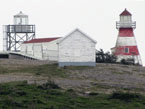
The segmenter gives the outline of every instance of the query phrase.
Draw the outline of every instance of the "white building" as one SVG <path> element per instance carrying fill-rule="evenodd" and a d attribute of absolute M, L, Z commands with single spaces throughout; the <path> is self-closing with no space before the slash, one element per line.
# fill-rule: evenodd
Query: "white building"
<path fill-rule="evenodd" d="M 58 47 L 57 42 L 62 38 L 56 37 L 58 38 L 47 38 L 33 39 L 29 41 L 23 43 L 21 47 L 21 52 L 23 55 L 32 56 L 37 59 L 42 60 L 58 61 Z"/>
<path fill-rule="evenodd" d="M 78 29 L 75 29 L 74 31 L 69 34 L 65 37 L 61 39 L 58 43 L 58 62 L 60 67 L 67 66 L 93 66 L 97 65 L 95 63 L 95 52 L 96 48 L 95 50 L 96 41 L 95 41 L 91 38 L 82 32 Z"/>

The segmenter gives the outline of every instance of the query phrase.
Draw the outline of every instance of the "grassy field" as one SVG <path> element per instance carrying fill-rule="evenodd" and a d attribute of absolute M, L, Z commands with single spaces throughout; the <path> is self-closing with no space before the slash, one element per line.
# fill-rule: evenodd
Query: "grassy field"
<path fill-rule="evenodd" d="M 26 109 L 24 108 L 31 109 L 80 109 L 128 109 L 137 109 L 141 108 L 143 109 L 145 105 L 145 97 L 139 94 L 131 93 L 115 92 L 111 94 L 104 94 L 94 93 L 78 95 L 73 89 L 63 90 L 63 89 L 52 82 L 49 81 L 45 84 L 41 85 L 37 85 L 33 84 L 34 85 L 28 85 L 26 80 L 22 82 L 19 82 L 3 83 L 0 84 L 0 108 L 7 109 Z"/>
<path fill-rule="evenodd" d="M 140 66 L 133 66 L 114 64 L 106 64 L 100 63 L 96 64 L 96 67 L 90 67 L 80 66 L 74 67 L 70 66 L 70 67 L 59 68 L 56 63 L 43 62 L 39 61 L 21 60 L 0 60 L 0 108 L 9 109 L 21 109 L 25 108 L 30 109 L 86 109 L 131 109 L 144 109 L 145 105 L 145 68 Z M 41 82 L 41 80 L 46 80 L 45 82 Z"/>

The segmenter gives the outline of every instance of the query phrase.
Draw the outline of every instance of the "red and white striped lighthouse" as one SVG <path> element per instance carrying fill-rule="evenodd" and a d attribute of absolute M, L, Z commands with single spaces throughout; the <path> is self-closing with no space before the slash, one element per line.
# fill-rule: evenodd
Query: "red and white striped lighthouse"
<path fill-rule="evenodd" d="M 137 45 L 135 37 L 133 31 L 136 27 L 136 22 L 133 22 L 132 20 L 132 16 L 130 12 L 129 12 L 125 9 L 120 15 L 120 21 L 118 22 L 116 22 L 116 27 L 119 31 L 118 37 L 116 43 L 115 47 L 111 49 L 113 53 L 117 56 L 117 61 L 119 62 L 123 59 L 127 60 L 128 59 L 134 59 L 135 63 L 137 63 L 141 65 L 142 65 L 140 56 Z"/>

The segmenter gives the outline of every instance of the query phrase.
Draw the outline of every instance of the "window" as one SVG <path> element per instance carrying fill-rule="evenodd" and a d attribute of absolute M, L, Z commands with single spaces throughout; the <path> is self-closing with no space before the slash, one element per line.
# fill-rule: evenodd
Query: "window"
<path fill-rule="evenodd" d="M 125 53 L 129 53 L 129 48 L 125 48 Z"/>
<path fill-rule="evenodd" d="M 124 16 L 124 22 L 128 22 L 128 17 L 126 16 Z"/>

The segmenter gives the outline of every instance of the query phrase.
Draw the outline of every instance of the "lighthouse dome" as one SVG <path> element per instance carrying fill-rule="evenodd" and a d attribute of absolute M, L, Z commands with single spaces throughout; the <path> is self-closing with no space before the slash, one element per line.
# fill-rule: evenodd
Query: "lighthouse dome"
<path fill-rule="evenodd" d="M 122 16 L 131 16 L 131 13 L 128 11 L 127 11 L 126 7 L 125 10 L 119 15 Z"/>
<path fill-rule="evenodd" d="M 17 15 L 14 15 L 14 24 L 17 25 L 28 25 L 28 15 L 23 14 L 21 10 Z"/>

